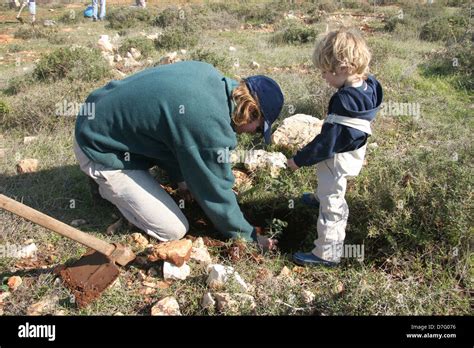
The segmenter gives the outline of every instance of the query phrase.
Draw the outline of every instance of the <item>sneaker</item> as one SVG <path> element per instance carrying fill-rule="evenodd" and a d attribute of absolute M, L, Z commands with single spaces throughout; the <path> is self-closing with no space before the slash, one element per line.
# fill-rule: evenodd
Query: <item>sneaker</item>
<path fill-rule="evenodd" d="M 301 266 L 317 266 L 319 265 L 331 267 L 337 266 L 338 263 L 330 261 L 327 261 L 316 256 L 310 252 L 308 253 L 298 252 L 294 254 L 293 255 L 293 261 L 297 264 Z"/>
<path fill-rule="evenodd" d="M 301 202 L 306 205 L 309 206 L 317 208 L 319 208 L 320 203 L 317 197 L 316 197 L 314 193 L 304 193 L 301 197 Z"/>

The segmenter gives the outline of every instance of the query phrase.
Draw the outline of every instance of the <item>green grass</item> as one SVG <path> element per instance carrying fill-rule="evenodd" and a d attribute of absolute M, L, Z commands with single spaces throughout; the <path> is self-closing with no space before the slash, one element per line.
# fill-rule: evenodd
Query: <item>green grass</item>
<path fill-rule="evenodd" d="M 300 194 L 316 189 L 316 174 L 313 166 L 293 173 L 285 171 L 277 179 L 271 179 L 265 170 L 253 174 L 253 187 L 238 195 L 242 209 L 252 222 L 262 224 L 277 219 L 289 223 L 282 233 L 279 252 L 264 255 L 259 264 L 250 255 L 258 251 L 252 245 L 240 261 L 231 261 L 221 247 L 209 248 L 216 262 L 233 266 L 253 288 L 257 309 L 239 308 L 237 313 L 256 315 L 469 315 L 472 272 L 472 174 L 472 44 L 419 40 L 420 29 L 434 18 L 457 15 L 461 8 L 414 6 L 405 1 L 390 7 L 376 7 L 375 12 L 393 18 L 401 7 L 407 17 L 407 23 L 389 28 L 378 18 L 372 24 L 376 31 L 366 35 L 373 55 L 371 70 L 383 84 L 385 101 L 421 104 L 421 118 L 378 115 L 371 140 L 365 167 L 358 177 L 350 181 L 346 195 L 350 210 L 346 242 L 365 246 L 365 260 L 345 259 L 338 269 L 295 269 L 289 279 L 277 277 L 284 266 L 292 268 L 291 253 L 298 250 L 309 251 L 316 236 L 316 212 L 298 203 Z M 151 7 L 149 14 L 111 7 L 109 22 L 86 23 L 68 19 L 68 10 L 58 7 L 51 18 L 59 22 L 55 30 L 38 29 L 38 34 L 19 29 L 16 41 L 0 46 L 0 55 L 4 57 L 0 69 L 0 148 L 5 148 L 5 156 L 0 158 L 0 191 L 66 223 L 79 218 L 88 222 L 79 228 L 109 242 L 128 243 L 129 230 L 110 236 L 103 232 L 114 220 L 112 206 L 95 207 L 91 199 L 87 180 L 75 161 L 72 149 L 74 118 L 55 115 L 55 107 L 64 100 L 81 103 L 93 89 L 104 85 L 111 79 L 104 76 L 89 81 L 84 70 L 74 70 L 78 74 L 39 82 L 32 74 L 40 67 L 56 68 L 42 58 L 69 46 L 69 41 L 91 50 L 102 33 L 113 38 L 119 31 L 122 51 L 140 42 L 154 62 L 171 49 L 192 48 L 180 58 L 207 60 L 233 78 L 265 73 L 279 82 L 285 95 L 282 118 L 298 112 L 323 118 L 333 90 L 326 85 L 310 62 L 315 40 L 300 40 L 299 30 L 314 29 L 316 33 L 323 33 L 327 25 L 336 26 L 327 15 L 319 16 L 317 10 L 340 11 L 328 2 L 294 8 L 288 2 L 275 2 L 268 14 L 258 9 L 251 13 L 251 4 L 226 3 L 183 6 L 187 26 L 175 31 L 182 23 L 176 10 Z M 2 210 L 0 216 L 0 243 L 22 243 L 31 237 L 39 248 L 40 264 L 48 267 L 26 270 L 16 267 L 17 259 L 0 258 L 0 278 L 4 285 L 8 276 L 21 275 L 25 284 L 7 299 L 5 314 L 25 314 L 29 305 L 49 296 L 59 297 L 53 312 L 71 315 L 112 315 L 118 312 L 133 315 L 149 315 L 151 306 L 165 296 L 176 296 L 184 315 L 208 315 L 231 314 L 205 310 L 200 307 L 201 296 L 208 291 L 204 268 L 191 261 L 192 276 L 150 295 L 139 294 L 138 265 L 132 265 L 122 269 L 119 283 L 105 292 L 100 299 L 87 308 L 79 310 L 69 301 L 70 294 L 57 280 L 52 271 L 53 266 L 79 258 L 86 248 Z M 308 14 L 308 23 L 297 20 L 295 37 L 274 41 L 288 26 L 283 14 L 292 8 L 295 14 Z M 17 176 L 14 166 L 21 158 L 37 158 L 40 162 L 39 172 Z M 247 134 L 239 136 L 238 149 L 264 148 L 260 138 Z M 161 45 L 151 48 L 152 41 L 142 36 L 160 31 L 167 33 Z M 348 1 L 345 11 L 363 14 L 370 10 Z M 316 294 L 313 303 L 304 302 L 303 289 Z M 38 135 L 38 140 L 23 145 L 23 136 Z M 187 208 L 185 215 L 203 217 L 193 208 Z M 449 64 L 454 57 L 459 57 L 459 68 Z M 198 227 L 192 226 L 191 235 L 203 233 Z M 261 64 L 257 70 L 250 67 L 252 60 Z M 48 262 L 52 249 L 57 258 Z M 225 291 L 232 293 L 237 291 L 230 285 Z M 289 207 L 290 199 L 296 203 L 293 209 Z M 188 36 L 190 28 L 195 30 L 194 36 Z M 237 47 L 235 52 L 228 51 L 229 46 Z M 180 42 L 184 34 L 189 42 Z M 292 150 L 283 150 L 290 157 Z"/>

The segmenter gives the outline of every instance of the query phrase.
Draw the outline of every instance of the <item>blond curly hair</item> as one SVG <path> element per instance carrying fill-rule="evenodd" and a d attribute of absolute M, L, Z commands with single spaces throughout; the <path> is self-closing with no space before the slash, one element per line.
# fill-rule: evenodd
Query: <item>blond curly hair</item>
<path fill-rule="evenodd" d="M 369 64 L 371 60 L 371 54 L 365 40 L 357 30 L 341 27 L 340 29 L 327 33 L 318 43 L 313 53 L 312 59 L 315 66 L 319 69 L 323 71 L 335 72 L 338 67 L 342 68 L 347 66 L 349 74 L 359 76 L 366 79 L 369 73 Z"/>

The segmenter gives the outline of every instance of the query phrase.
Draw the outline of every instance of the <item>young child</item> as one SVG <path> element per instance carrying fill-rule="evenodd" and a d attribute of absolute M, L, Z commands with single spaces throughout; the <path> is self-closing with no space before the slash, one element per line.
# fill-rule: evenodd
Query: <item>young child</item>
<path fill-rule="evenodd" d="M 313 62 L 317 68 L 321 70 L 322 76 L 330 86 L 338 89 L 329 101 L 328 114 L 323 125 L 321 133 L 302 149 L 292 158 L 288 160 L 288 167 L 295 170 L 302 166 L 316 165 L 318 183 L 316 195 L 305 193 L 302 198 L 305 203 L 319 206 L 319 214 L 317 224 L 318 237 L 314 242 L 315 248 L 309 253 L 298 252 L 293 255 L 294 262 L 301 265 L 320 265 L 333 266 L 340 262 L 343 252 L 343 245 L 349 210 L 345 198 L 347 178 L 357 176 L 362 168 L 368 138 L 371 134 L 371 124 L 382 102 L 382 86 L 373 76 L 368 74 L 371 55 L 364 39 L 355 31 L 341 27 L 338 31 L 329 32 L 318 44 L 313 54 Z"/>

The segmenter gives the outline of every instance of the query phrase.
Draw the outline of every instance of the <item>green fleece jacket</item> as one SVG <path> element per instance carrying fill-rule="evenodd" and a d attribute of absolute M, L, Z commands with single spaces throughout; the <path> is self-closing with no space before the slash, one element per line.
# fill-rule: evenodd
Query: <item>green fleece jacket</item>
<path fill-rule="evenodd" d="M 235 148 L 237 142 L 236 135 L 231 124 L 231 116 L 234 107 L 231 100 L 232 90 L 238 85 L 237 81 L 225 77 L 211 65 L 201 62 L 187 61 L 144 70 L 119 81 L 112 81 L 105 86 L 92 92 L 86 100 L 86 107 L 95 113 L 86 117 L 79 114 L 76 122 L 75 135 L 78 145 L 89 158 L 112 169 L 139 169 L 146 170 L 155 165 L 167 171 L 173 181 L 178 182 L 185 181 L 190 191 L 218 230 L 228 238 L 240 237 L 249 240 L 256 240 L 254 228 L 245 219 L 239 207 L 233 190 L 234 179 L 229 161 L 222 161 L 222 153 Z"/>

